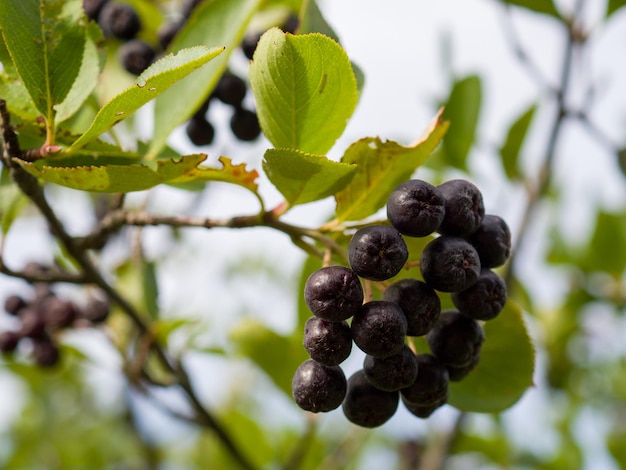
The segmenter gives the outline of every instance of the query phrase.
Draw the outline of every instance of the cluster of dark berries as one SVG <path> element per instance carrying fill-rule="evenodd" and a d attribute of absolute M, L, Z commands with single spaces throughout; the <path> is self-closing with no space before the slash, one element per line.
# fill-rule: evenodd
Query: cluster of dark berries
<path fill-rule="evenodd" d="M 469 181 L 456 179 L 434 186 L 422 180 L 410 180 L 398 186 L 387 200 L 387 215 L 390 225 L 372 225 L 359 229 L 353 236 L 348 247 L 349 267 L 331 266 L 318 269 L 306 281 L 304 294 L 305 300 L 313 315 L 305 324 L 304 345 L 310 357 L 295 372 L 292 384 L 293 397 L 300 407 L 310 412 L 326 412 L 341 406 L 348 420 L 363 427 L 379 427 L 394 415 L 400 401 L 417 417 L 426 418 L 447 401 L 449 382 L 461 380 L 477 365 L 485 336 L 480 322 L 495 318 L 503 308 L 507 297 L 506 286 L 500 277 L 490 269 L 503 265 L 510 255 L 511 237 L 507 224 L 497 215 L 485 215 L 482 193 Z M 403 237 L 423 237 L 439 233 L 426 245 L 420 256 L 420 268 L 423 279 L 405 278 L 393 282 L 385 289 L 381 300 L 365 299 L 361 280 L 385 281 L 399 274 L 410 256 Z M 353 343 L 366 354 L 362 368 L 347 380 L 339 364 L 349 356 Z M 416 354 L 406 343 L 407 338 L 425 336 L 431 353 Z M 449 293 L 456 309 L 442 311 L 440 293 Z"/>
<path fill-rule="evenodd" d="M 11 354 L 17 349 L 20 343 L 30 343 L 32 350 L 32 357 L 34 362 L 41 367 L 54 367 L 60 359 L 60 353 L 56 338 L 61 330 L 81 325 L 92 325 L 99 324 L 105 321 L 109 314 L 108 304 L 101 300 L 95 298 L 89 301 L 85 307 L 81 308 L 73 302 L 58 296 L 46 285 L 37 285 L 35 290 L 36 294 L 32 300 L 28 300 L 18 295 L 12 295 L 5 299 L 4 308 L 6 313 L 19 319 L 17 329 L 0 332 L 0 352 L 7 354 Z"/>

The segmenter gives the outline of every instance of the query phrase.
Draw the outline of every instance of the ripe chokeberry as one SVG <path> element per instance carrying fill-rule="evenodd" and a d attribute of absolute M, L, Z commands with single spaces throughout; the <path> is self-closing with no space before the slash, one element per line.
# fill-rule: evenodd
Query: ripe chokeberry
<path fill-rule="evenodd" d="M 380 426 L 390 419 L 395 413 L 397 409 L 399 401 L 399 393 L 380 390 L 371 384 L 365 375 L 364 370 L 359 370 L 352 375 L 348 380 L 347 392 L 342 405 L 343 412 L 347 419 L 354 424 L 368 428 L 372 428 Z"/>
<path fill-rule="evenodd" d="M 451 298 L 454 304 L 462 315 L 466 316 L 475 320 L 489 320 L 495 318 L 503 309 L 507 299 L 507 289 L 505 284 L 501 277 L 494 272 L 488 269 L 482 269 L 479 278 L 473 285 L 466 289 L 461 291 L 452 293 Z"/>
<path fill-rule="evenodd" d="M 7 353 L 11 353 L 16 349 L 21 338 L 21 336 L 19 333 L 12 331 L 4 331 L 0 333 L 0 352 Z"/>
<path fill-rule="evenodd" d="M 141 29 L 141 21 L 134 8 L 129 4 L 113 1 L 108 1 L 102 8 L 98 17 L 98 22 L 106 37 L 113 37 L 124 40 L 129 40 L 134 38 Z"/>
<path fill-rule="evenodd" d="M 351 326 L 353 341 L 361 350 L 370 355 L 380 357 L 387 357 L 397 353 L 403 348 L 406 334 L 407 322 L 402 310 L 394 303 L 382 300 L 375 300 L 366 303 L 356 312 L 352 320 Z"/>
<path fill-rule="evenodd" d="M 407 320 L 407 336 L 422 336 L 429 332 L 436 321 L 441 311 L 441 302 L 437 294 L 432 287 L 419 280 L 410 278 L 406 278 L 395 282 L 386 289 L 383 295 L 383 300 L 394 302 L 401 308 Z"/>
<path fill-rule="evenodd" d="M 241 141 L 248 142 L 253 141 L 259 137 L 261 133 L 261 129 L 256 112 L 243 108 L 237 106 L 230 120 L 230 127 L 235 137 Z"/>
<path fill-rule="evenodd" d="M 181 22 L 169 21 L 162 24 L 157 31 L 157 38 L 159 42 L 161 49 L 165 50 L 169 45 L 180 30 L 183 24 Z"/>
<path fill-rule="evenodd" d="M 364 360 L 363 367 L 364 372 L 367 378 L 376 388 L 386 391 L 398 391 L 409 386 L 414 383 L 418 374 L 418 364 L 416 356 L 410 348 L 405 345 L 398 353 L 384 358 L 367 355 Z"/>
<path fill-rule="evenodd" d="M 466 180 L 458 179 L 454 179 L 445 182 L 438 186 L 439 189 L 445 200 L 445 215 L 438 232 L 446 235 L 463 236 L 469 235 L 477 230 L 483 219 L 485 212 L 484 204 L 482 194 L 478 188 L 472 183 Z"/>
<path fill-rule="evenodd" d="M 431 354 L 418 354 L 416 357 L 418 365 L 418 373 L 414 382 L 407 387 L 401 390 L 401 394 L 404 400 L 417 406 L 429 406 L 442 403 L 446 401 L 448 394 L 449 377 L 448 372 L 445 366 L 438 358 Z"/>
<path fill-rule="evenodd" d="M 442 235 L 429 242 L 423 249 L 420 259 L 420 269 L 425 282 L 434 289 L 444 292 L 453 292 L 462 290 L 471 286 L 479 278 L 481 267 L 477 252 L 471 244 L 462 238 Z"/>
<path fill-rule="evenodd" d="M 315 316 L 308 319 L 305 324 L 303 341 L 304 346 L 310 357 L 316 361 L 325 365 L 332 366 L 337 365 L 344 361 L 350 354 L 352 346 L 352 337 L 350 328 L 347 322 L 343 321 L 338 322 L 325 320 Z"/>
<path fill-rule="evenodd" d="M 25 299 L 18 295 L 12 295 L 7 297 L 4 304 L 4 308 L 5 312 L 11 315 L 16 316 L 20 315 L 20 311 L 26 307 L 27 303 Z"/>
<path fill-rule="evenodd" d="M 340 406 L 346 394 L 347 381 L 345 375 L 339 366 L 327 366 L 319 363 L 309 358 L 299 366 L 294 375 L 292 382 L 292 394 L 297 405 L 304 410 L 316 413 L 330 411 Z"/>
<path fill-rule="evenodd" d="M 476 355 L 467 365 L 459 367 L 447 366 L 450 381 L 459 381 L 466 377 L 477 365 L 480 359 L 480 355 Z"/>
<path fill-rule="evenodd" d="M 485 268 L 491 268 L 498 267 L 504 264 L 510 256 L 511 250 L 511 233 L 509 228 L 505 221 L 497 215 L 487 214 L 478 228 L 468 239 L 475 248 L 481 261 L 481 266 Z"/>
<path fill-rule="evenodd" d="M 476 357 L 480 355 L 480 351 L 485 338 L 484 332 L 481 326 L 474 320 L 464 316 L 455 310 L 449 310 L 441 313 L 440 317 L 434 327 L 426 336 L 428 344 L 432 353 L 446 366 L 459 367 L 464 367 L 471 363 Z"/>
<path fill-rule="evenodd" d="M 348 247 L 348 255 L 351 268 L 360 276 L 367 279 L 379 281 L 386 280 L 398 274 L 408 259 L 408 249 L 401 235 L 395 228 L 385 225 L 370 225 L 360 229 L 353 235 Z"/>
<path fill-rule="evenodd" d="M 32 352 L 35 363 L 41 367 L 47 368 L 55 366 L 59 362 L 60 356 L 60 352 L 58 346 L 49 338 L 41 338 L 33 341 L 33 350 Z"/>
<path fill-rule="evenodd" d="M 91 20 L 97 21 L 99 15 L 103 7 L 109 0 L 83 0 L 83 8 L 87 17 Z"/>
<path fill-rule="evenodd" d="M 398 231 L 404 235 L 415 237 L 424 237 L 436 231 L 442 223 L 445 213 L 445 200 L 439 189 L 424 180 L 411 180 L 398 185 L 390 195 L 387 202 L 387 217 L 389 221 Z"/>
<path fill-rule="evenodd" d="M 39 307 L 41 314 L 46 325 L 53 328 L 62 328 L 70 326 L 77 316 L 77 310 L 75 306 L 72 302 L 53 296 L 49 296 L 42 301 Z"/>
<path fill-rule="evenodd" d="M 323 319 L 333 321 L 340 321 L 348 319 L 356 313 L 363 303 L 364 293 L 358 276 L 349 268 L 342 266 L 328 266 L 320 269 L 311 274 L 305 283 L 304 294 L 305 302 L 314 315 Z"/>
<path fill-rule="evenodd" d="M 209 145 L 213 142 L 215 135 L 215 128 L 205 117 L 194 117 L 188 121 L 185 128 L 185 132 L 192 143 L 197 146 L 204 146 Z"/>
<path fill-rule="evenodd" d="M 247 92 L 247 86 L 245 80 L 234 74 L 226 71 L 220 78 L 213 92 L 214 97 L 226 104 L 237 107 L 240 107 L 243 100 Z"/>
<path fill-rule="evenodd" d="M 120 61 L 125 70 L 134 75 L 139 75 L 152 64 L 156 56 L 154 49 L 150 45 L 143 41 L 138 39 L 133 39 L 121 45 L 118 51 Z"/>
<path fill-rule="evenodd" d="M 109 316 L 110 310 L 108 303 L 104 301 L 99 299 L 93 298 L 87 304 L 84 308 L 79 311 L 79 315 L 84 318 L 93 323 L 101 323 L 105 321 Z"/>

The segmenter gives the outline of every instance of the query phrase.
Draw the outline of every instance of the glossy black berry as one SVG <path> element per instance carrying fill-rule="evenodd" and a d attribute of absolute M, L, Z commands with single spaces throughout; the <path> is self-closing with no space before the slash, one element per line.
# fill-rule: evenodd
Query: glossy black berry
<path fill-rule="evenodd" d="M 354 343 L 367 354 L 379 357 L 386 357 L 398 353 L 403 347 L 406 334 L 407 322 L 402 310 L 394 303 L 382 300 L 375 300 L 364 304 L 356 313 L 352 319 L 351 328 Z"/>
<path fill-rule="evenodd" d="M 485 214 L 484 202 L 480 190 L 472 183 L 466 180 L 456 179 L 444 182 L 438 187 L 445 200 L 445 215 L 438 232 L 446 235 L 463 236 L 469 235 L 477 230 L 482 221 Z"/>
<path fill-rule="evenodd" d="M 511 233 L 509 227 L 503 219 L 495 215 L 487 214 L 478 228 L 469 238 L 470 243 L 474 246 L 477 251 L 480 258 L 482 267 L 487 268 L 492 268 L 501 266 L 507 261 L 511 253 Z"/>
<path fill-rule="evenodd" d="M 93 323 L 101 323 L 105 321 L 109 316 L 110 310 L 108 303 L 102 300 L 94 298 L 90 300 L 84 308 L 79 313 L 81 317 L 86 319 Z"/>
<path fill-rule="evenodd" d="M 408 259 L 408 249 L 401 235 L 395 228 L 384 225 L 372 225 L 359 229 L 353 236 L 348 247 L 348 255 L 351 268 L 360 276 L 367 279 L 380 281 L 388 279 L 399 273 Z"/>
<path fill-rule="evenodd" d="M 185 129 L 186 134 L 192 143 L 197 146 L 204 146 L 209 145 L 213 142 L 215 135 L 215 128 L 206 118 L 194 117 L 187 122 Z"/>
<path fill-rule="evenodd" d="M 359 278 L 351 269 L 341 266 L 330 266 L 321 268 L 310 275 L 305 284 L 304 293 L 305 302 L 315 316 L 332 321 L 341 321 L 352 317 L 359 309 L 363 303 L 364 293 Z"/>
<path fill-rule="evenodd" d="M 401 390 L 402 395 L 404 400 L 417 406 L 429 406 L 439 404 L 446 401 L 448 395 L 449 377 L 446 367 L 438 358 L 431 354 L 418 354 L 416 357 L 418 365 L 418 373 L 415 381 L 409 386 Z"/>
<path fill-rule="evenodd" d="M 114 1 L 108 1 L 102 8 L 98 17 L 98 23 L 106 37 L 113 37 L 124 40 L 129 40 L 134 38 L 141 29 L 141 22 L 134 8 L 128 4 Z"/>
<path fill-rule="evenodd" d="M 469 364 L 460 367 L 448 366 L 447 368 L 449 376 L 450 381 L 460 381 L 468 375 L 471 371 L 475 369 L 479 361 L 480 357 L 481 356 L 477 355 L 471 360 Z"/>
<path fill-rule="evenodd" d="M 344 414 L 349 421 L 361 427 L 372 428 L 380 426 L 390 419 L 395 413 L 397 409 L 399 400 L 399 396 L 398 392 L 389 392 L 381 390 L 373 386 L 366 377 L 363 370 L 359 370 L 352 375 L 348 380 L 347 392 L 343 402 L 342 407 Z"/>
<path fill-rule="evenodd" d="M 54 296 L 50 296 L 42 301 L 39 307 L 42 316 L 46 325 L 53 328 L 62 328 L 70 326 L 73 322 L 77 315 L 77 310 L 75 306 L 72 302 Z"/>
<path fill-rule="evenodd" d="M 435 411 L 446 403 L 445 399 L 439 402 L 434 403 L 430 405 L 419 405 L 408 402 L 402 395 L 402 401 L 405 407 L 409 412 L 415 416 L 420 418 L 425 419 L 431 416 Z"/>
<path fill-rule="evenodd" d="M 444 292 L 453 292 L 467 289 L 479 278 L 481 267 L 479 257 L 473 246 L 463 238 L 450 236 L 441 236 L 429 242 L 424 248 L 420 258 L 420 269 L 425 282 L 434 289 Z"/>
<path fill-rule="evenodd" d="M 364 360 L 363 367 L 364 372 L 367 378 L 375 387 L 385 391 L 398 391 L 409 386 L 414 383 L 418 374 L 418 363 L 415 355 L 406 344 L 398 353 L 384 358 L 367 355 Z"/>
<path fill-rule="evenodd" d="M 120 61 L 125 70 L 134 75 L 139 75 L 147 68 L 151 65 L 154 60 L 156 55 L 154 49 L 148 44 L 143 41 L 137 39 L 133 39 L 121 45 L 118 51 Z"/>
<path fill-rule="evenodd" d="M 328 321 L 318 317 L 310 317 L 305 324 L 303 344 L 306 350 L 311 358 L 320 363 L 330 366 L 338 365 L 350 356 L 352 345 L 352 337 L 350 328 L 347 322 Z"/>
<path fill-rule="evenodd" d="M 37 308 L 29 306 L 29 307 L 23 309 L 20 315 L 21 321 L 21 327 L 19 333 L 21 336 L 35 338 L 43 337 L 46 331 L 46 324 L 42 314 Z"/>
<path fill-rule="evenodd" d="M 489 320 L 495 318 L 503 309 L 507 299 L 507 289 L 505 284 L 501 277 L 494 272 L 488 269 L 483 269 L 478 279 L 473 285 L 466 289 L 461 291 L 452 293 L 451 297 L 454 304 L 461 313 L 463 315 L 476 320 Z"/>
<path fill-rule="evenodd" d="M 48 338 L 43 339 L 39 339 L 33 342 L 33 358 L 36 364 L 41 367 L 48 368 L 55 366 L 59 362 L 60 356 L 59 348 Z"/>
<path fill-rule="evenodd" d="M 21 337 L 19 333 L 12 331 L 5 331 L 0 334 L 0 352 L 7 353 L 13 352 L 17 347 Z"/>
<path fill-rule="evenodd" d="M 5 312 L 9 314 L 14 316 L 18 316 L 21 310 L 27 306 L 27 303 L 25 299 L 18 295 L 12 295 L 7 297 L 4 304 L 4 308 Z"/>
<path fill-rule="evenodd" d="M 213 92 L 214 97 L 226 104 L 233 106 L 240 107 L 243 100 L 247 92 L 247 86 L 245 80 L 234 74 L 226 71 L 220 78 Z"/>
<path fill-rule="evenodd" d="M 174 38 L 178 33 L 182 27 L 182 23 L 170 21 L 162 24 L 157 31 L 157 38 L 159 42 L 161 49 L 165 50 L 170 44 Z"/>
<path fill-rule="evenodd" d="M 97 21 L 99 15 L 103 7 L 109 0 L 83 0 L 83 6 L 86 16 L 91 20 Z"/>
<path fill-rule="evenodd" d="M 390 195 L 387 202 L 387 217 L 390 223 L 402 234 L 415 237 L 423 237 L 437 231 L 443 220 L 445 213 L 445 202 L 442 194 L 436 187 L 422 180 L 410 180 L 399 185 Z"/>
<path fill-rule="evenodd" d="M 292 395 L 297 405 L 304 410 L 316 413 L 319 412 L 328 412 L 340 406 L 346 394 L 347 380 L 341 368 L 337 366 L 326 366 L 310 359 L 299 366 L 294 375 L 292 382 Z"/>
<path fill-rule="evenodd" d="M 427 334 L 435 323 L 441 311 L 441 302 L 437 294 L 434 289 L 425 283 L 419 280 L 410 278 L 406 278 L 395 282 L 388 287 L 383 294 L 383 300 L 394 302 L 401 308 L 407 320 L 407 336 L 421 336 Z"/>
<path fill-rule="evenodd" d="M 230 122 L 230 127 L 235 137 L 241 141 L 248 142 L 253 141 L 259 137 L 261 133 L 261 130 L 257 114 L 253 111 L 242 108 L 236 108 L 232 116 Z"/>
<path fill-rule="evenodd" d="M 426 337 L 431 351 L 444 365 L 455 367 L 463 367 L 471 363 L 475 357 L 479 356 L 485 337 L 482 327 L 474 320 L 464 316 L 454 309 L 442 312 L 436 324 Z"/>

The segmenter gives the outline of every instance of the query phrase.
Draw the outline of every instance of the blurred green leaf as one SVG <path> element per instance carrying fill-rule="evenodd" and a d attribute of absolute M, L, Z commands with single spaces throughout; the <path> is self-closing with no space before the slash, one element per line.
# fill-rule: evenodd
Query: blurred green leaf
<path fill-rule="evenodd" d="M 608 0 L 606 15 L 606 17 L 608 17 L 624 6 L 626 6 L 626 0 Z"/>
<path fill-rule="evenodd" d="M 507 4 L 522 7 L 538 13 L 541 13 L 549 15 L 559 19 L 561 19 L 559 12 L 554 3 L 553 0 L 502 0 Z"/>
<path fill-rule="evenodd" d="M 186 155 L 177 159 L 159 160 L 155 162 L 138 161 L 134 156 L 128 157 L 96 157 L 75 154 L 70 158 L 57 159 L 53 157 L 30 162 L 19 162 L 24 169 L 37 178 L 74 189 L 86 191 L 107 192 L 128 192 L 144 190 L 162 183 L 178 181 L 185 175 L 195 170 L 198 165 L 207 158 L 205 154 Z"/>
<path fill-rule="evenodd" d="M 201 105 L 215 86 L 226 68 L 230 55 L 240 43 L 250 19 L 263 2 L 259 0 L 214 0 L 200 3 L 168 47 L 168 53 L 197 45 L 225 48 L 223 53 L 187 79 L 181 81 L 156 99 L 155 106 L 154 138 L 152 139 L 149 154 L 153 155 L 158 153 L 173 130 L 188 119 Z"/>
<path fill-rule="evenodd" d="M 0 178 L 0 226 L 2 234 L 6 234 L 23 209 L 27 206 L 29 200 L 10 179 L 6 168 L 2 166 Z"/>
<path fill-rule="evenodd" d="M 258 366 L 273 380 L 275 384 L 289 396 L 291 396 L 291 385 L 293 374 L 299 365 L 308 357 L 302 344 L 297 344 L 288 337 L 282 336 L 270 329 L 262 323 L 252 319 L 244 319 L 234 328 L 230 335 L 238 353 L 248 358 Z"/>
<path fill-rule="evenodd" d="M 347 149 L 342 158 L 342 163 L 356 164 L 358 168 L 356 174 L 345 189 L 335 195 L 337 205 L 336 214 L 339 221 L 354 220 L 361 220 L 373 214 L 379 209 L 384 206 L 389 195 L 397 185 L 410 178 L 417 168 L 423 164 L 426 159 L 438 145 L 448 129 L 449 122 L 441 120 L 441 110 L 431 122 L 429 126 L 417 142 L 407 148 L 393 141 L 383 141 L 378 137 L 364 138 L 354 143 Z"/>
<path fill-rule="evenodd" d="M 291 205 L 302 204 L 322 199 L 338 192 L 347 185 L 357 170 L 357 166 L 333 161 L 322 155 L 314 155 L 291 149 L 268 149 L 264 155 L 263 168 L 269 179 Z"/>
<path fill-rule="evenodd" d="M 482 98 L 482 88 L 480 78 L 474 74 L 455 81 L 445 105 L 443 119 L 450 121 L 450 126 L 442 145 L 442 154 L 449 165 L 462 170 L 467 170 L 467 157 L 475 139 L 480 113 Z"/>
<path fill-rule="evenodd" d="M 621 149 L 618 153 L 618 164 L 620 169 L 625 176 L 626 176 L 626 147 L 625 149 Z"/>
<path fill-rule="evenodd" d="M 120 93 L 103 107 L 98 113 L 88 130 L 68 148 L 68 152 L 72 152 L 98 137 L 118 123 L 127 118 L 143 105 L 155 98 L 177 82 L 221 53 L 224 49 L 220 48 L 210 49 L 204 46 L 196 46 L 166 56 L 156 62 L 146 69 L 137 79 L 134 85 Z"/>
<path fill-rule="evenodd" d="M 509 467 L 511 462 L 511 451 L 509 442 L 504 435 L 497 435 L 486 437 L 464 433 L 461 433 L 454 441 L 449 453 L 454 454 L 459 454 L 473 452 L 479 454 L 490 462 L 504 468 Z"/>
<path fill-rule="evenodd" d="M 510 180 L 518 180 L 523 178 L 519 165 L 519 155 L 526 137 L 529 128 L 537 108 L 537 104 L 533 104 L 516 119 L 509 129 L 504 143 L 500 149 L 500 154 L 502 158 L 502 164 L 506 174 Z"/>
<path fill-rule="evenodd" d="M 486 338 L 482 348 L 478 365 L 463 381 L 450 383 L 450 394 L 448 402 L 459 409 L 465 411 L 489 413 L 500 412 L 514 405 L 528 388 L 533 385 L 534 349 L 519 308 L 509 300 L 503 310 L 495 319 L 485 322 L 484 329 Z"/>
<path fill-rule="evenodd" d="M 272 28 L 263 34 L 257 46 L 250 68 L 250 82 L 256 101 L 259 120 L 264 133 L 276 148 L 296 149 L 310 154 L 325 154 L 342 134 L 356 106 L 358 96 L 356 80 L 349 59 L 341 46 L 330 38 L 318 33 L 299 35 L 286 34 L 277 28 Z"/>
<path fill-rule="evenodd" d="M 81 0 L 68 0 L 63 2 L 46 0 L 3 0 L 0 10 L 0 27 L 6 46 L 10 53 L 16 68 L 37 109 L 50 123 L 54 118 L 53 107 L 65 99 L 79 74 L 86 40 Z"/>
<path fill-rule="evenodd" d="M 156 265 L 153 261 L 148 261 L 144 259 L 141 264 L 142 290 L 145 308 L 149 316 L 153 319 L 159 318 L 159 306 L 158 304 L 159 290 L 156 271 Z"/>

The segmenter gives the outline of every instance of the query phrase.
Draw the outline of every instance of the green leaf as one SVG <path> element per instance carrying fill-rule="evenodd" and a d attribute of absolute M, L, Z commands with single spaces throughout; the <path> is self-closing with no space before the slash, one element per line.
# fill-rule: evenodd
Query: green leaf
<path fill-rule="evenodd" d="M 504 0 L 504 3 L 525 8 L 535 12 L 549 15 L 559 19 L 561 19 L 561 16 L 553 1 L 554 0 Z"/>
<path fill-rule="evenodd" d="M 239 354 L 243 355 L 251 360 L 270 376 L 276 385 L 291 397 L 291 383 L 294 371 L 308 357 L 301 343 L 297 343 L 290 338 L 280 335 L 258 321 L 251 319 L 245 319 L 234 328 L 230 336 Z"/>
<path fill-rule="evenodd" d="M 626 6 L 626 0 L 609 0 L 607 6 L 606 17 L 608 17 L 624 6 Z"/>
<path fill-rule="evenodd" d="M 590 272 L 597 271 L 604 271 L 619 279 L 623 273 L 626 266 L 626 245 L 623 240 L 626 240 L 626 213 L 612 213 L 600 211 L 597 215 L 594 231 L 590 241 L 587 245 L 586 251 L 579 261 L 579 266 L 583 269 Z"/>
<path fill-rule="evenodd" d="M 181 184 L 193 182 L 198 182 L 215 181 L 235 184 L 243 187 L 256 194 L 259 186 L 256 182 L 259 173 L 255 170 L 247 170 L 245 164 L 241 164 L 233 165 L 231 159 L 227 157 L 222 156 L 218 159 L 223 167 L 218 169 L 205 167 L 197 167 L 175 179 L 168 182 L 171 184 Z"/>
<path fill-rule="evenodd" d="M 519 166 L 519 155 L 531 122 L 537 109 L 537 105 L 533 104 L 512 124 L 508 132 L 504 143 L 500 149 L 500 153 L 502 158 L 502 164 L 508 178 L 512 180 L 519 180 L 522 176 Z"/>
<path fill-rule="evenodd" d="M 451 383 L 448 403 L 463 411 L 490 413 L 500 412 L 514 405 L 521 397 L 527 388 L 533 385 L 534 350 L 519 307 L 509 300 L 501 313 L 494 319 L 485 322 L 484 329 L 486 338 L 483 344 L 478 365 L 469 375 L 459 382 Z"/>
<path fill-rule="evenodd" d="M 104 66 L 105 56 L 104 52 L 98 50 L 97 43 L 102 37 L 101 29 L 94 23 L 90 23 L 86 29 L 86 41 L 79 73 L 72 87 L 65 98 L 62 103 L 55 105 L 56 114 L 55 119 L 57 124 L 68 119 L 79 110 L 96 86 L 99 74 Z"/>
<path fill-rule="evenodd" d="M 162 93 L 176 82 L 189 74 L 221 53 L 223 49 L 219 48 L 210 49 L 204 46 L 199 46 L 183 50 L 175 54 L 166 56 L 153 64 L 138 77 L 135 84 L 115 97 L 100 110 L 89 128 L 67 151 L 72 152 L 93 140 L 132 114 L 142 106 Z"/>
<path fill-rule="evenodd" d="M 269 179 L 291 205 L 301 204 L 319 200 L 334 194 L 346 186 L 357 170 L 357 166 L 332 161 L 324 156 L 304 153 L 297 150 L 285 149 L 268 149 L 264 154 L 263 168 Z"/>
<path fill-rule="evenodd" d="M 276 148 L 290 148 L 313 154 L 325 154 L 343 132 L 356 106 L 358 97 L 357 84 L 349 59 L 341 46 L 328 37 L 318 33 L 302 35 L 289 35 L 276 28 L 271 28 L 261 37 L 250 66 L 250 82 L 256 101 L 259 120 L 264 133 Z"/>
<path fill-rule="evenodd" d="M 366 138 L 353 143 L 346 151 L 342 159 L 342 163 L 357 164 L 357 172 L 347 187 L 335 195 L 337 204 L 336 213 L 338 219 L 342 221 L 351 220 L 361 220 L 373 214 L 385 204 L 389 194 L 401 183 L 410 178 L 417 168 L 423 164 L 426 159 L 438 145 L 448 129 L 449 122 L 441 120 L 441 110 L 431 122 L 424 134 L 416 143 L 408 147 L 403 146 L 393 141 L 383 141 L 378 138 Z"/>
<path fill-rule="evenodd" d="M 621 149 L 618 153 L 618 165 L 620 169 L 624 176 L 626 176 L 626 147 L 625 149 Z"/>
<path fill-rule="evenodd" d="M 186 121 L 200 107 L 216 84 L 226 68 L 230 55 L 240 44 L 250 19 L 262 3 L 262 0 L 214 0 L 200 3 L 194 10 L 191 16 L 174 39 L 168 50 L 173 51 L 202 44 L 225 48 L 225 52 L 215 60 L 203 67 L 195 74 L 177 84 L 157 99 L 155 105 L 155 128 L 149 154 L 156 155 L 165 143 L 167 138 L 175 128 Z"/>
<path fill-rule="evenodd" d="M 156 272 L 156 263 L 142 259 L 141 267 L 142 289 L 144 303 L 146 311 L 151 318 L 155 319 L 159 317 L 159 309 L 158 302 L 159 290 Z"/>
<path fill-rule="evenodd" d="M 12 224 L 29 201 L 28 197 L 21 192 L 16 184 L 11 181 L 5 166 L 3 166 L 0 175 L 0 226 L 2 234 L 7 234 Z"/>
<path fill-rule="evenodd" d="M 85 36 L 82 4 L 80 0 L 57 1 L 53 0 L 3 0 L 0 10 L 0 27 L 7 47 L 19 74 L 35 105 L 41 114 L 51 123 L 54 116 L 53 106 L 62 102 L 68 94 L 80 70 L 86 40 Z"/>
<path fill-rule="evenodd" d="M 471 75 L 455 82 L 447 101 L 443 117 L 451 122 L 448 132 L 442 146 L 444 156 L 448 164 L 465 171 L 467 167 L 466 160 L 474 141 L 480 113 L 482 92 L 480 78 L 475 75 Z"/>
<path fill-rule="evenodd" d="M 7 49 L 0 34 L 0 64 L 3 64 L 0 68 L 0 94 L 7 103 L 7 107 L 13 119 L 17 117 L 30 121 L 34 121 L 40 113 L 35 107 L 27 90 L 19 76 Z"/>
<path fill-rule="evenodd" d="M 178 180 L 188 173 L 194 171 L 199 164 L 207 158 L 205 154 L 186 155 L 178 159 L 161 160 L 153 162 L 138 161 L 134 156 L 128 157 L 93 157 L 89 155 L 75 155 L 71 158 L 49 158 L 38 160 L 32 163 L 20 161 L 20 165 L 29 173 L 43 180 L 78 190 L 101 192 L 118 192 L 123 193 L 148 189 L 159 184 Z"/>

